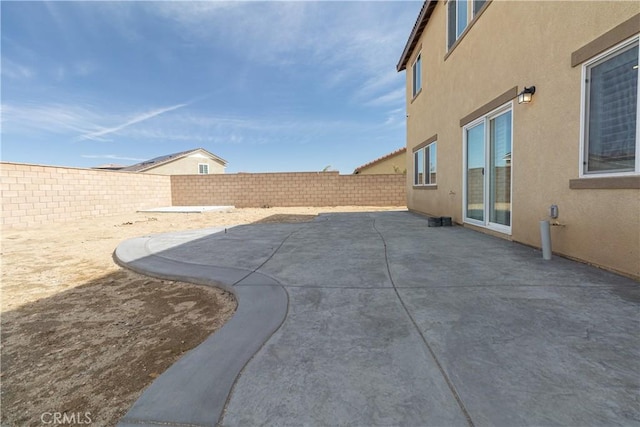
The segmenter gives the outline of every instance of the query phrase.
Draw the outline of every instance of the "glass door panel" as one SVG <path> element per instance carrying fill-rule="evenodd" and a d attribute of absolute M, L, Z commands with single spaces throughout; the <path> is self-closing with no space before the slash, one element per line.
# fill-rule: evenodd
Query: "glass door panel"
<path fill-rule="evenodd" d="M 485 127 L 483 122 L 467 130 L 466 141 L 467 146 L 466 149 L 466 168 L 467 166 L 466 175 L 467 179 L 466 186 L 466 217 L 473 220 L 484 221 L 484 210 L 485 188 L 484 190 L 485 156 L 484 150 L 485 142 Z"/>
<path fill-rule="evenodd" d="M 489 165 L 489 222 L 506 226 L 510 226 L 511 222 L 511 154 L 512 150 L 511 131 L 511 110 L 490 120 L 490 143 L 489 150 L 490 154 Z"/>

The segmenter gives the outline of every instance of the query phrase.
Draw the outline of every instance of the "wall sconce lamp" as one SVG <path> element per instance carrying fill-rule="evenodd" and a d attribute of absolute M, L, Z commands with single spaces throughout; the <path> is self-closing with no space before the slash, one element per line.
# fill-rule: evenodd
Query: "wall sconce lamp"
<path fill-rule="evenodd" d="M 526 103 L 530 103 L 532 99 L 533 93 L 534 95 L 536 90 L 535 86 L 530 86 L 532 87 L 524 87 L 524 89 L 518 95 L 518 102 L 519 104 Z"/>

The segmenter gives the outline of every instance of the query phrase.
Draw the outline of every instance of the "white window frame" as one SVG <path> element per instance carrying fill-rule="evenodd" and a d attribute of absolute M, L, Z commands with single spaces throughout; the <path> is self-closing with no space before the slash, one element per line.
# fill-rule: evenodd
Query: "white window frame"
<path fill-rule="evenodd" d="M 414 98 L 421 92 L 422 88 L 422 69 L 421 52 L 419 52 L 411 67 L 412 71 L 412 98 Z M 416 70 L 416 64 L 418 66 L 419 70 Z M 416 81 L 418 84 L 417 86 Z"/>
<path fill-rule="evenodd" d="M 462 131 L 463 154 L 462 161 L 462 173 L 463 193 L 462 202 L 463 222 L 469 224 L 499 232 L 508 235 L 512 235 L 512 228 L 514 220 L 513 209 L 513 170 L 514 158 L 513 123 L 514 119 L 513 112 L 513 100 L 507 103 L 463 126 Z M 490 196 L 488 187 L 490 162 L 488 147 L 490 143 L 490 121 L 495 118 L 510 111 L 511 111 L 511 156 L 510 203 L 510 225 L 506 226 L 502 224 L 493 223 L 489 221 L 489 215 L 486 215 L 490 200 Z M 484 122 L 484 163 L 483 206 L 485 213 L 483 221 L 476 220 L 467 216 L 467 130 Z"/>
<path fill-rule="evenodd" d="M 636 146 L 635 171 L 610 172 L 586 172 L 587 152 L 587 148 L 588 142 L 586 142 L 588 121 L 588 99 L 587 86 L 586 82 L 589 74 L 589 68 L 596 63 L 610 56 L 612 57 L 633 43 L 640 41 L 640 35 L 635 35 L 587 61 L 582 65 L 580 127 L 579 178 L 598 178 L 609 177 L 634 176 L 640 174 L 640 104 L 636 112 Z M 637 103 L 640 103 L 640 75 L 639 78 Z"/>
<path fill-rule="evenodd" d="M 433 141 L 427 145 L 413 152 L 413 187 L 422 187 L 437 186 L 437 141 Z M 431 159 L 431 156 L 427 157 L 426 154 L 430 150 L 433 145 L 435 156 L 435 169 L 434 171 L 436 175 L 434 182 L 426 182 L 428 176 L 428 181 L 431 181 L 431 172 L 429 169 L 429 163 L 427 162 L 427 158 Z M 422 154 L 423 178 L 423 182 L 421 183 L 416 182 L 416 157 L 420 151 Z"/>
<path fill-rule="evenodd" d="M 479 8 L 476 9 L 476 0 L 471 0 L 472 2 L 472 15 L 471 19 L 473 19 L 484 6 L 487 2 L 492 0 L 485 0 L 481 3 Z"/>
<path fill-rule="evenodd" d="M 445 36 L 446 50 L 447 52 L 453 48 L 459 38 L 458 34 L 458 11 L 459 7 L 457 0 L 448 0 L 446 4 L 446 38 Z M 451 3 L 455 3 L 455 16 L 454 23 L 455 21 L 455 26 L 454 30 L 455 36 L 454 40 L 450 40 L 450 25 Z"/>
<path fill-rule="evenodd" d="M 198 166 L 198 174 L 209 174 L 209 165 L 205 163 L 199 163 Z M 204 168 L 205 172 L 202 171 Z"/>

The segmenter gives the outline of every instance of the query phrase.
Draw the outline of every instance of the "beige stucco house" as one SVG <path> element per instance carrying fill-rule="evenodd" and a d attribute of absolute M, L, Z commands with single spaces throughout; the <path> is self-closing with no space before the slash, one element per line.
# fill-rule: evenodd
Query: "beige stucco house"
<path fill-rule="evenodd" d="M 356 168 L 352 174 L 360 174 L 364 175 L 371 174 L 385 174 L 406 173 L 406 147 L 403 147 L 384 156 L 374 160 Z"/>
<path fill-rule="evenodd" d="M 640 9 L 637 2 L 533 1 L 438 1 L 426 0 L 397 66 L 398 71 L 406 70 L 407 112 L 407 203 L 410 210 L 434 216 L 449 216 L 463 226 L 540 248 L 539 221 L 549 219 L 554 225 L 551 231 L 553 252 L 638 278 L 640 274 L 640 165 L 638 127 L 638 41 L 640 29 Z M 557 218 L 550 218 L 550 206 L 557 205 Z"/>
<path fill-rule="evenodd" d="M 217 156 L 202 148 L 198 148 L 190 150 L 162 156 L 152 159 L 120 169 L 121 171 L 125 171 L 169 175 L 217 174 L 223 174 L 227 165 L 227 161 Z"/>

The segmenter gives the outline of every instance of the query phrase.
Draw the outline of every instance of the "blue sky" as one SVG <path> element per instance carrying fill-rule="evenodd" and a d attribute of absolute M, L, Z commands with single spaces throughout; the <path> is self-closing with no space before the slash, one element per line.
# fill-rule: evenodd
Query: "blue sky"
<path fill-rule="evenodd" d="M 65 166 L 89 167 L 107 163 L 131 164 L 161 155 L 202 147 L 229 161 L 227 172 L 318 171 L 331 164 L 331 169 L 350 174 L 354 168 L 405 145 L 405 75 L 394 70 L 423 2 L 419 1 L 287 2 L 15 2 L 1 1 L 2 160 Z"/>

